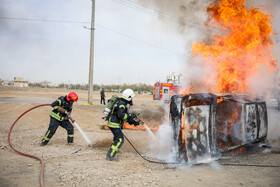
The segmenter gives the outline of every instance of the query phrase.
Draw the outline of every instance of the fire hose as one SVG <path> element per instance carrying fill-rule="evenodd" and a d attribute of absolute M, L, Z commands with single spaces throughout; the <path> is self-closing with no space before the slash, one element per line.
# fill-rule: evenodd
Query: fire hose
<path fill-rule="evenodd" d="M 181 164 L 178 162 L 166 162 L 156 161 L 150 160 L 143 156 L 136 148 L 131 142 L 125 135 L 122 131 L 121 131 L 123 135 L 125 138 L 136 152 L 140 157 L 147 161 L 152 163 L 163 164 Z"/>
<path fill-rule="evenodd" d="M 154 161 L 147 158 L 141 154 L 131 142 L 125 135 L 122 131 L 121 129 L 121 131 L 122 133 L 125 138 L 136 152 L 140 157 L 146 161 L 153 163 L 160 164 L 171 164 L 169 165 L 175 164 L 173 165 L 178 164 L 184 164 L 181 162 L 170 162 L 158 161 Z M 229 166 L 241 166 L 258 167 L 278 167 L 276 168 L 280 167 L 280 166 L 272 165 L 263 165 L 247 164 L 230 163 L 219 163 L 220 165 Z M 194 165 L 198 165 L 198 163 L 193 163 Z M 141 120 L 140 120 L 140 121 L 144 122 Z"/>
<path fill-rule="evenodd" d="M 44 160 L 39 157 L 25 153 L 19 151 L 12 146 L 10 139 L 10 135 L 13 128 L 18 120 L 24 115 L 30 111 L 36 108 L 44 106 L 51 106 L 51 104 L 42 104 L 31 108 L 23 113 L 16 119 L 12 125 L 8 134 L 8 141 L 9 145 L 13 150 L 19 154 L 21 154 L 21 155 L 37 159 L 38 160 L 41 162 L 40 181 L 40 183 L 41 187 L 44 187 L 43 177 L 44 175 Z"/>
<path fill-rule="evenodd" d="M 27 113 L 32 110 L 36 108 L 38 108 L 44 106 L 51 106 L 51 104 L 40 104 L 42 105 L 38 105 L 27 110 L 18 117 L 14 122 L 10 128 L 8 135 L 8 141 L 9 145 L 15 152 L 24 156 L 25 156 L 29 157 L 34 158 L 40 161 L 41 165 L 40 178 L 40 183 L 41 187 L 44 187 L 44 183 L 43 179 L 44 173 L 44 169 L 45 165 L 44 164 L 44 160 L 42 158 L 19 151 L 13 147 L 13 145 L 11 143 L 10 136 L 13 128 L 19 119 Z M 92 145 L 92 142 L 90 140 L 78 125 L 75 121 L 70 115 L 71 114 L 67 114 L 72 123 L 76 126 L 81 133 L 85 139 L 87 141 L 88 145 Z"/>
<path fill-rule="evenodd" d="M 40 183 L 41 187 L 44 187 L 44 183 L 43 179 L 44 173 L 44 166 L 45 168 L 44 160 L 41 158 L 36 156 L 21 152 L 14 148 L 11 142 L 10 136 L 13 128 L 19 119 L 27 113 L 36 108 L 38 108 L 44 106 L 51 106 L 51 104 L 40 104 L 42 105 L 38 105 L 29 109 L 24 112 L 15 120 L 10 128 L 8 135 L 8 141 L 10 148 L 16 152 L 16 153 L 39 160 L 41 164 L 40 179 Z M 178 162 L 163 162 L 150 160 L 144 157 L 136 148 L 127 137 L 126 137 L 122 131 L 121 131 L 123 135 L 139 156 L 145 160 L 152 163 L 163 164 L 182 164 Z M 238 164 L 232 164 L 228 163 L 230 164 L 222 164 L 220 165 L 237 166 L 246 166 L 263 167 L 280 167 L 280 166 L 262 165 L 256 165 Z M 71 118 L 69 118 L 73 120 L 72 122 L 74 123 L 76 122 Z"/>
<path fill-rule="evenodd" d="M 121 132 L 125 138 L 136 152 L 141 158 L 147 161 L 152 163 L 163 164 L 182 164 L 179 162 L 169 162 L 159 161 L 155 161 L 148 159 L 139 152 L 136 148 L 131 142 L 125 135 L 122 131 L 121 129 Z M 145 125 L 147 129 L 148 128 L 149 128 L 144 121 L 139 118 L 140 113 L 137 114 L 136 113 L 134 119 L 141 125 Z"/>

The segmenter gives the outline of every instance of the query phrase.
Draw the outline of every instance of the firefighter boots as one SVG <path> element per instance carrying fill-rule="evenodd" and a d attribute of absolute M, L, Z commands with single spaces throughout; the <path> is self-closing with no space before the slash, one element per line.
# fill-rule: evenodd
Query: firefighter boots
<path fill-rule="evenodd" d="M 119 162 L 118 161 L 120 160 L 118 158 L 114 157 L 107 156 L 106 159 L 106 160 L 111 161 Z"/>
<path fill-rule="evenodd" d="M 41 142 L 40 146 L 44 146 L 48 144 L 45 142 Z"/>

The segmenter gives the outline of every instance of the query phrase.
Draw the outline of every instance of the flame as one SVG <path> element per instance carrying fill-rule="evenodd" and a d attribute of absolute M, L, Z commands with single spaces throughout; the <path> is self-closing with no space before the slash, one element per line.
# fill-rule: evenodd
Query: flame
<path fill-rule="evenodd" d="M 182 124 L 179 134 L 179 136 L 182 141 L 182 144 L 185 146 L 186 141 L 185 136 L 186 138 L 185 133 L 185 126 L 186 128 L 185 120 L 185 116 L 183 115 L 182 114 L 181 119 Z"/>
<path fill-rule="evenodd" d="M 266 66 L 270 72 L 276 72 L 277 68 L 277 61 L 272 56 L 271 51 L 273 43 L 270 37 L 272 33 L 272 27 L 270 20 L 272 16 L 261 12 L 260 10 L 256 8 L 246 9 L 244 0 L 215 0 L 215 2 L 208 7 L 207 11 L 210 16 L 208 21 L 208 25 L 212 24 L 221 28 L 224 34 L 214 36 L 213 43 L 210 45 L 203 43 L 194 42 L 192 51 L 194 56 L 202 56 L 204 63 L 204 65 L 207 69 L 212 68 L 216 73 L 211 72 L 205 73 L 202 78 L 209 90 L 209 92 L 215 93 L 238 92 L 243 92 L 248 91 L 248 85 L 252 77 L 258 77 L 258 72 L 257 70 L 260 66 L 262 64 Z"/>
<path fill-rule="evenodd" d="M 241 152 L 246 148 L 243 146 L 240 147 L 229 151 L 231 152 L 229 153 L 240 153 Z"/>
<path fill-rule="evenodd" d="M 217 104 L 217 114 L 216 125 L 218 136 L 218 142 L 219 146 L 221 149 L 230 147 L 231 146 L 238 144 L 240 144 L 242 140 L 241 135 L 242 133 L 240 127 L 241 129 L 241 107 L 242 107 L 240 103 L 230 102 L 222 102 L 222 101 Z M 235 134 L 232 133 L 235 131 Z"/>
<path fill-rule="evenodd" d="M 191 87 L 188 91 L 186 90 L 180 90 L 179 93 L 180 94 L 186 95 L 192 93 L 193 93 L 194 89 L 193 91 L 193 87 Z"/>
<path fill-rule="evenodd" d="M 206 70 L 211 70 L 203 74 L 201 80 L 208 91 L 213 93 L 242 92 L 250 92 L 249 83 L 255 78 L 259 78 L 258 69 L 264 66 L 268 69 L 269 73 L 276 72 L 278 68 L 277 61 L 273 57 L 271 51 L 273 44 L 274 44 L 270 37 L 273 33 L 270 21 L 272 17 L 271 15 L 263 13 L 258 8 L 253 8 L 247 9 L 244 0 L 215 0 L 214 3 L 210 4 L 207 9 L 209 17 L 207 25 L 220 28 L 222 32 L 222 34 L 214 36 L 211 44 L 194 42 L 192 50 L 194 56 L 201 56 Z M 237 107 L 230 110 L 224 105 L 222 99 L 218 99 L 217 104 L 222 106 L 221 110 L 229 110 L 227 114 L 221 117 L 221 124 L 217 125 L 220 136 L 219 148 L 227 147 L 238 139 L 229 138 L 233 130 L 232 127 L 238 128 L 240 124 Z M 200 85 L 192 85 L 191 91 L 193 90 Z"/>
<path fill-rule="evenodd" d="M 146 128 L 145 127 L 141 125 L 137 126 L 131 125 L 129 123 L 125 122 L 123 125 L 123 128 L 126 129 L 131 129 L 142 130 L 146 130 Z M 146 124 L 149 128 L 151 130 L 158 130 L 158 127 L 151 127 Z M 106 126 L 105 124 L 104 129 L 109 129 L 107 125 Z"/>
<path fill-rule="evenodd" d="M 226 134 L 228 134 L 228 135 L 232 133 L 232 129 L 234 124 L 236 123 L 239 118 L 239 116 L 238 109 L 235 107 L 234 106 L 232 113 L 232 114 L 228 121 L 227 130 Z"/>
<path fill-rule="evenodd" d="M 219 103 L 223 101 L 223 98 L 218 98 L 217 101 L 217 103 Z"/>

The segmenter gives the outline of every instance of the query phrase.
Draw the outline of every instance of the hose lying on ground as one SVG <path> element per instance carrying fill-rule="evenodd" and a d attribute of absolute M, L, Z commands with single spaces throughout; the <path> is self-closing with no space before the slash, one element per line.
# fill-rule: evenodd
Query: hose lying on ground
<path fill-rule="evenodd" d="M 163 164 L 168 164 L 172 165 L 179 164 L 185 164 L 182 162 L 171 162 L 159 161 L 155 161 L 148 159 L 142 155 L 141 154 L 131 142 L 124 134 L 123 131 L 122 133 L 125 138 L 136 152 L 140 157 L 147 161 L 152 163 Z M 230 163 L 219 163 L 220 165 L 229 166 L 240 166 L 257 167 L 278 167 L 276 168 L 280 167 L 280 166 L 270 165 L 260 165 L 250 164 L 246 164 Z M 197 164 L 195 163 L 194 163 L 195 165 Z"/>
<path fill-rule="evenodd" d="M 13 128 L 18 120 L 24 115 L 30 111 L 36 108 L 38 108 L 44 106 L 51 106 L 51 104 L 42 104 L 31 108 L 23 113 L 16 119 L 12 125 L 8 134 L 8 142 L 10 147 L 16 152 L 24 156 L 30 157 L 35 159 L 40 160 L 41 164 L 40 181 L 40 183 L 41 187 L 44 187 L 43 177 L 44 173 L 44 160 L 39 157 L 25 153 L 19 151 L 13 147 L 10 140 L 10 136 Z M 134 149 L 140 157 L 147 161 L 152 163 L 163 164 L 183 164 L 180 162 L 167 162 L 153 161 L 146 158 L 140 154 L 140 153 L 135 147 L 124 134 L 123 134 L 126 139 L 129 143 Z M 245 166 L 264 167 L 280 167 L 280 166 L 262 165 L 258 165 L 234 164 L 222 164 L 220 165 L 237 166 Z"/>
<path fill-rule="evenodd" d="M 44 163 L 43 159 L 42 159 L 39 157 L 25 153 L 19 151 L 14 148 L 11 143 L 10 139 L 10 135 L 12 131 L 13 128 L 18 120 L 24 115 L 30 111 L 36 108 L 44 106 L 51 106 L 51 104 L 42 104 L 31 108 L 20 115 L 15 121 L 12 125 L 8 134 L 8 142 L 10 147 L 16 152 L 24 156 L 25 156 L 37 159 L 38 160 L 40 160 L 41 164 L 40 181 L 40 183 L 41 187 L 44 187 L 43 177 L 44 173 Z"/>

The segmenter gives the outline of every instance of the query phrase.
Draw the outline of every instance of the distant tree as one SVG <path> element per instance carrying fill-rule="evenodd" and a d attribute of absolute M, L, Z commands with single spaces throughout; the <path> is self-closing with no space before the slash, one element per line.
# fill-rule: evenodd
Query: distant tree
<path fill-rule="evenodd" d="M 94 84 L 93 86 L 93 90 L 100 90 L 101 89 L 101 85 Z"/>
<path fill-rule="evenodd" d="M 82 88 L 81 89 L 81 84 L 76 84 L 75 87 L 77 90 L 81 90 Z"/>
<path fill-rule="evenodd" d="M 32 83 L 28 83 L 28 86 L 30 87 L 34 87 L 36 86 Z"/>
<path fill-rule="evenodd" d="M 153 92 L 153 85 L 149 85 L 141 83 L 137 84 L 126 84 L 118 85 L 114 84 L 108 85 L 103 85 L 94 84 L 93 86 L 93 90 L 98 91 L 96 90 L 101 90 L 101 88 L 104 88 L 106 92 L 121 92 L 126 89 L 129 88 L 130 88 L 136 92 Z M 79 90 L 88 90 L 88 84 L 68 84 L 62 83 L 57 86 L 54 87 L 57 88 L 63 88 Z M 29 87 L 37 87 L 44 88 L 44 86 L 40 83 L 28 83 Z M 50 88 L 50 86 L 45 86 L 48 88 Z"/>
<path fill-rule="evenodd" d="M 67 84 L 62 83 L 58 85 L 57 88 L 67 88 Z"/>
<path fill-rule="evenodd" d="M 105 89 L 105 91 L 109 92 L 113 92 L 117 91 L 121 92 L 126 89 L 129 88 L 130 88 L 136 92 L 151 92 L 153 91 L 153 87 L 152 85 L 142 84 L 124 84 L 120 85 L 103 85 L 98 87 L 98 86 L 93 87 L 96 88 L 100 90 L 101 87 Z"/>

